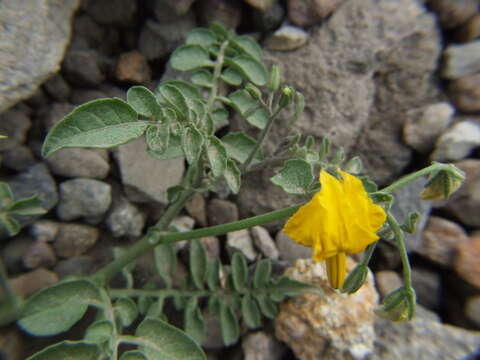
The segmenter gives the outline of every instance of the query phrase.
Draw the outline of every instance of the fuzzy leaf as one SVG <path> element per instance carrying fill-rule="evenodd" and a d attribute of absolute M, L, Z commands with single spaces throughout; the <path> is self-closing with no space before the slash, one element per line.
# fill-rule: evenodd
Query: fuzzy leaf
<path fill-rule="evenodd" d="M 239 292 L 244 291 L 248 277 L 248 270 L 247 261 L 244 255 L 238 251 L 233 254 L 231 265 L 232 276 L 233 284 L 234 288 Z"/>
<path fill-rule="evenodd" d="M 219 259 L 214 257 L 213 261 L 208 264 L 207 273 L 207 280 L 208 288 L 212 291 L 217 290 L 220 284 L 220 276 L 221 264 Z"/>
<path fill-rule="evenodd" d="M 124 297 L 116 300 L 114 304 L 114 311 L 116 315 L 120 321 L 123 326 L 126 327 L 130 326 L 135 320 L 138 316 L 138 311 L 137 307 L 135 303 L 131 298 Z"/>
<path fill-rule="evenodd" d="M 207 47 L 215 43 L 216 42 L 216 38 L 215 33 L 214 33 L 210 30 L 203 28 L 195 28 L 190 31 L 187 36 L 186 43 L 189 44 L 194 44 L 199 45 L 206 48 Z"/>
<path fill-rule="evenodd" d="M 256 127 L 260 129 L 264 129 L 265 128 L 267 124 L 269 119 L 269 115 L 268 110 L 262 107 L 257 109 L 254 113 L 246 118 L 247 122 Z"/>
<path fill-rule="evenodd" d="M 259 61 L 261 61 L 262 57 L 262 52 L 261 48 L 257 42 L 252 38 L 248 36 L 235 36 L 232 40 L 233 46 L 245 54 L 250 56 Z"/>
<path fill-rule="evenodd" d="M 85 340 L 99 344 L 109 340 L 113 334 L 113 325 L 110 321 L 106 320 L 100 320 L 91 324 L 87 329 L 84 338 Z"/>
<path fill-rule="evenodd" d="M 242 132 L 234 132 L 228 134 L 221 139 L 224 145 L 227 152 L 228 157 L 232 158 L 236 160 L 241 163 L 245 162 L 253 148 L 255 147 L 256 141 L 251 137 Z M 263 154 L 260 148 L 254 157 L 252 164 L 263 160 Z"/>
<path fill-rule="evenodd" d="M 153 126 L 149 126 L 146 131 L 145 138 L 148 148 L 153 151 L 160 154 L 164 153 L 168 149 L 169 145 L 170 131 L 169 124 L 161 125 Z"/>
<path fill-rule="evenodd" d="M 194 73 L 192 74 L 191 79 L 192 83 L 196 85 L 201 86 L 207 88 L 211 88 L 213 85 L 213 76 L 211 72 L 201 69 L 203 70 L 198 70 Z"/>
<path fill-rule="evenodd" d="M 204 143 L 204 138 L 202 134 L 194 125 L 185 128 L 182 134 L 182 148 L 188 163 L 191 164 L 195 162 L 200 154 Z"/>
<path fill-rule="evenodd" d="M 91 282 L 84 280 L 74 280 L 76 281 L 65 282 L 43 289 L 32 296 L 25 305 L 25 310 L 21 318 L 18 323 L 21 328 L 33 335 L 40 336 L 45 336 L 54 335 L 69 329 L 79 320 L 83 317 L 89 305 L 101 303 L 100 296 L 97 288 Z"/>
<path fill-rule="evenodd" d="M 139 351 L 143 352 L 149 360 L 206 360 L 206 356 L 200 346 L 196 344 L 194 340 L 184 332 L 159 319 L 147 318 L 137 327 L 136 334 L 143 346 L 139 346 Z"/>
<path fill-rule="evenodd" d="M 207 256 L 205 250 L 197 238 L 191 242 L 189 254 L 190 266 L 190 273 L 195 287 L 199 289 L 203 289 L 206 277 L 207 271 Z"/>
<path fill-rule="evenodd" d="M 222 302 L 220 305 L 220 321 L 223 341 L 225 346 L 229 346 L 237 342 L 240 335 L 240 331 L 238 321 L 233 310 L 227 305 Z"/>
<path fill-rule="evenodd" d="M 97 344 L 77 341 L 64 341 L 50 346 L 31 356 L 26 360 L 57 360 L 61 359 L 82 360 L 99 360 L 101 353 L 101 349 Z"/>
<path fill-rule="evenodd" d="M 172 275 L 175 273 L 177 264 L 177 258 L 175 248 L 173 244 L 167 243 L 155 247 L 154 251 L 155 261 L 156 268 L 160 277 L 161 277 L 167 288 L 172 288 Z"/>
<path fill-rule="evenodd" d="M 243 79 L 242 74 L 236 70 L 230 67 L 228 67 L 222 72 L 221 77 L 221 79 L 228 84 L 234 86 L 238 86 L 242 83 Z"/>
<path fill-rule="evenodd" d="M 198 305 L 197 299 L 195 297 L 191 297 L 188 302 L 184 312 L 185 321 L 184 326 L 186 333 L 194 339 L 198 344 L 202 344 L 206 336 L 206 328 L 202 313 Z"/>
<path fill-rule="evenodd" d="M 141 352 L 136 350 L 132 350 L 130 351 L 124 352 L 120 358 L 120 360 L 148 360 L 145 355 Z"/>
<path fill-rule="evenodd" d="M 207 148 L 207 158 L 214 177 L 218 177 L 222 176 L 225 169 L 227 165 L 227 153 L 225 148 L 221 141 L 215 136 L 211 136 L 209 139 L 209 144 Z"/>
<path fill-rule="evenodd" d="M 313 292 L 321 294 L 321 290 L 314 285 L 294 280 L 286 276 L 282 276 L 272 281 L 268 286 L 268 291 L 274 295 L 291 296 L 296 296 L 302 294 L 306 292 Z"/>
<path fill-rule="evenodd" d="M 278 310 L 277 306 L 275 302 L 265 295 L 260 293 L 256 295 L 254 292 L 254 297 L 258 304 L 263 315 L 270 319 L 274 319 L 276 316 L 278 312 Z"/>
<path fill-rule="evenodd" d="M 208 298 L 207 311 L 211 314 L 217 316 L 221 315 L 220 314 L 220 303 L 219 296 L 217 295 L 212 295 Z"/>
<path fill-rule="evenodd" d="M 238 90 L 228 95 L 228 99 L 232 102 L 233 107 L 243 116 L 245 116 L 255 108 L 259 106 L 258 101 L 251 96 L 250 93 L 245 90 Z"/>
<path fill-rule="evenodd" d="M 185 45 L 181 46 L 174 51 L 171 56 L 170 61 L 171 66 L 175 69 L 181 71 L 188 71 L 193 70 L 204 67 L 211 67 L 215 64 L 210 60 L 208 52 L 200 46 L 192 44 L 193 45 Z"/>
<path fill-rule="evenodd" d="M 271 178 L 271 181 L 276 185 L 282 187 L 284 191 L 290 194 L 305 194 L 307 191 L 314 178 L 311 164 L 301 159 L 291 159 L 284 162 L 284 166 L 276 175 Z"/>
<path fill-rule="evenodd" d="M 246 55 L 240 55 L 233 58 L 226 58 L 224 62 L 238 71 L 250 81 L 258 86 L 262 86 L 266 84 L 268 80 L 268 74 L 266 70 L 264 65 L 258 60 L 250 56 Z"/>
<path fill-rule="evenodd" d="M 169 143 L 167 149 L 160 153 L 150 149 L 147 150 L 148 154 L 157 159 L 164 160 L 176 158 L 184 156 L 183 150 L 181 144 L 181 137 L 176 135 L 170 135 L 169 139 Z"/>
<path fill-rule="evenodd" d="M 6 206 L 6 210 L 11 213 L 16 215 L 27 216 L 44 215 L 47 211 L 42 208 L 42 204 L 40 200 L 37 195 L 27 198 L 21 199 L 11 203 Z"/>
<path fill-rule="evenodd" d="M 157 88 L 158 93 L 168 106 L 175 110 L 176 118 L 179 120 L 184 120 L 188 118 L 189 108 L 187 102 L 187 98 L 183 92 L 174 84 L 169 83 L 167 84 L 163 84 Z"/>
<path fill-rule="evenodd" d="M 272 266 L 271 261 L 270 259 L 261 259 L 256 265 L 256 266 L 253 279 L 253 284 L 254 288 L 261 288 L 259 289 L 266 287 L 270 279 Z"/>
<path fill-rule="evenodd" d="M 233 193 L 236 194 L 239 192 L 241 184 L 241 173 L 237 166 L 236 165 L 232 160 L 228 159 L 226 168 L 223 174 L 223 176 L 228 186 Z"/>
<path fill-rule="evenodd" d="M 87 103 L 78 107 L 65 117 L 52 128 L 45 140 L 42 149 L 42 156 L 46 157 L 63 148 L 74 147 L 84 147 L 109 148 L 123 144 L 140 137 L 144 132 L 148 126 L 148 122 L 138 120 L 138 116 L 135 110 L 125 102 L 119 99 L 99 99 Z"/>
<path fill-rule="evenodd" d="M 132 86 L 127 92 L 127 101 L 138 114 L 148 117 L 152 119 L 159 119 L 162 113 L 161 108 L 157 101 L 155 94 L 150 91 L 150 90 L 143 86 Z"/>
<path fill-rule="evenodd" d="M 19 233 L 21 229 L 21 224 L 14 218 L 8 214 L 3 213 L 5 214 L 0 214 L 0 226 L 1 226 L 6 230 L 9 235 L 9 236 L 13 236 Z"/>
<path fill-rule="evenodd" d="M 259 309 L 257 305 L 250 295 L 246 294 L 248 295 L 243 296 L 241 302 L 241 309 L 243 318 L 248 327 L 252 329 L 258 328 L 261 324 L 261 314 Z"/>
<path fill-rule="evenodd" d="M 12 202 L 14 197 L 9 185 L 5 182 L 0 182 L 0 206 L 3 207 L 7 205 L 11 202 Z"/>

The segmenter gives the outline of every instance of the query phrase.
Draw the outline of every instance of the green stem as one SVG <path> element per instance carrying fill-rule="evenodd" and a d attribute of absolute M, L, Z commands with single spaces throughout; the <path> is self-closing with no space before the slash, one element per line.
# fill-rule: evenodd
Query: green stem
<path fill-rule="evenodd" d="M 115 320 L 115 316 L 110 298 L 107 293 L 105 289 L 100 289 L 100 294 L 103 301 L 102 306 L 103 313 L 106 319 L 109 320 L 113 327 L 111 338 L 109 339 L 109 343 L 112 350 L 113 350 L 112 359 L 117 359 L 118 357 L 119 334 L 117 326 L 117 322 Z"/>
<path fill-rule="evenodd" d="M 411 268 L 408 257 L 404 238 L 404 234 L 396 220 L 389 212 L 387 215 L 387 221 L 391 228 L 395 236 L 396 242 L 400 253 L 402 264 L 405 283 L 405 288 L 410 291 L 413 291 L 411 281 Z"/>
<path fill-rule="evenodd" d="M 428 175 L 432 173 L 441 169 L 445 165 L 438 163 L 434 163 L 429 166 L 425 168 L 415 172 L 407 175 L 401 178 L 390 185 L 379 191 L 385 192 L 390 194 L 423 176 Z"/>
<path fill-rule="evenodd" d="M 149 290 L 145 289 L 138 289 L 132 288 L 130 289 L 109 289 L 109 294 L 112 298 L 127 297 L 138 297 L 142 296 L 151 297 L 168 297 L 177 296 L 194 297 L 199 297 L 210 296 L 213 291 L 205 290 L 192 290 L 190 291 L 186 290 L 170 289 L 153 289 Z"/>

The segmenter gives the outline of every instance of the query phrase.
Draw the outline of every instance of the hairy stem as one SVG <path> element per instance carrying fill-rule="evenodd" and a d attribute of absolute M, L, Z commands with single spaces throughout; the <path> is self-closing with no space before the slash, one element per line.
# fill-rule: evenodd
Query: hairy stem
<path fill-rule="evenodd" d="M 438 163 L 434 163 L 429 166 L 425 168 L 415 172 L 409 174 L 401 178 L 390 185 L 379 191 L 385 192 L 390 194 L 423 176 L 429 175 L 430 174 L 441 169 L 445 165 Z"/>
<path fill-rule="evenodd" d="M 400 253 L 402 264 L 405 283 L 405 288 L 409 290 L 413 289 L 412 288 L 411 283 L 411 268 L 408 257 L 404 239 L 404 234 L 396 220 L 389 212 L 387 215 L 387 221 L 391 228 L 395 236 L 396 243 Z"/>

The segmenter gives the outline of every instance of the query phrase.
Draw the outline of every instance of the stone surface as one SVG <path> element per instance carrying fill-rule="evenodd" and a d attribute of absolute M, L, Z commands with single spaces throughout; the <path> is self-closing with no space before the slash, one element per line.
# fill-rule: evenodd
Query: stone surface
<path fill-rule="evenodd" d="M 26 250 L 22 258 L 22 261 L 25 268 L 30 269 L 34 269 L 42 267 L 51 267 L 55 264 L 57 259 L 53 250 L 51 246 L 45 242 L 41 241 L 36 241 Z"/>
<path fill-rule="evenodd" d="M 273 31 L 280 27 L 285 17 L 285 9 L 276 1 L 269 10 L 265 11 L 255 11 L 253 15 L 253 19 L 256 28 L 262 31 Z"/>
<path fill-rule="evenodd" d="M 480 13 L 478 13 L 471 18 L 465 23 L 457 29 L 455 31 L 455 37 L 458 41 L 463 42 L 469 42 L 474 40 L 480 36 Z"/>
<path fill-rule="evenodd" d="M 473 323 L 479 328 L 480 328 L 480 296 L 477 295 L 472 297 L 468 299 L 467 300 L 465 304 L 465 313 L 468 319 Z"/>
<path fill-rule="evenodd" d="M 478 4 L 476 0 L 429 0 L 428 5 L 438 16 L 440 23 L 443 28 L 448 29 L 454 28 L 464 23 L 476 13 L 478 9 Z"/>
<path fill-rule="evenodd" d="M 475 332 L 423 318 L 416 318 L 411 321 L 401 323 L 397 323 L 377 318 L 375 324 L 375 329 L 376 337 L 374 354 L 367 358 L 370 360 L 402 360 L 409 359 L 428 360 L 432 359 L 441 360 L 461 359 L 470 360 L 476 359 L 474 355 L 478 348 L 480 341 L 480 332 Z"/>
<path fill-rule="evenodd" d="M 462 77 L 480 72 L 480 40 L 474 41 L 465 44 L 453 44 L 448 46 L 444 52 L 444 65 L 442 74 L 444 78 L 451 79 L 457 79 Z"/>
<path fill-rule="evenodd" d="M 402 279 L 397 272 L 389 270 L 383 270 L 375 273 L 375 284 L 379 294 L 382 299 L 389 294 L 403 285 Z"/>
<path fill-rule="evenodd" d="M 27 250 L 34 243 L 31 237 L 21 235 L 11 238 L 4 246 L 1 250 L 0 255 L 2 261 L 7 269 L 9 274 L 15 274 L 23 270 L 23 264 L 22 259 L 23 255 Z"/>
<path fill-rule="evenodd" d="M 132 51 L 125 53 L 121 54 L 118 60 L 116 67 L 116 77 L 119 81 L 123 81 L 142 84 L 151 80 L 151 71 L 148 63 L 146 59 L 140 52 L 136 51 Z"/>
<path fill-rule="evenodd" d="M 451 82 L 449 86 L 449 92 L 452 102 L 456 105 L 457 110 L 468 113 L 480 111 L 480 73 L 472 75 L 463 77 Z"/>
<path fill-rule="evenodd" d="M 82 255 L 84 256 L 80 256 L 68 259 L 63 260 L 58 262 L 54 269 L 55 273 L 57 273 L 61 279 L 65 278 L 66 276 L 75 275 L 86 275 L 90 274 L 94 265 L 94 259 L 88 256 Z"/>
<path fill-rule="evenodd" d="M 66 103 L 54 103 L 48 108 L 47 112 L 43 118 L 44 126 L 48 132 L 57 122 L 61 120 L 75 108 L 72 104 Z"/>
<path fill-rule="evenodd" d="M 14 327 L 13 327 L 0 330 L 0 359 L 17 360 L 21 360 L 25 359 L 27 355 L 25 354 L 26 342 L 19 329 Z"/>
<path fill-rule="evenodd" d="M 213 236 L 207 236 L 209 237 L 204 237 L 199 239 L 200 243 L 202 244 L 206 251 L 208 259 L 211 261 L 220 256 L 220 241 L 217 237 Z"/>
<path fill-rule="evenodd" d="M 424 268 L 413 267 L 412 272 L 412 286 L 415 290 L 417 298 L 417 302 L 422 305 L 429 309 L 434 311 L 439 310 L 440 307 L 442 287 L 440 274 Z"/>
<path fill-rule="evenodd" d="M 288 8 L 288 17 L 293 24 L 304 27 L 318 24 L 338 8 L 344 0 L 288 0 L 287 4 Z"/>
<path fill-rule="evenodd" d="M 374 315 L 373 311 L 378 299 L 378 295 L 375 290 L 371 273 L 367 277 L 366 283 L 353 295 L 347 295 L 336 291 L 329 287 L 325 269 L 323 265 L 312 260 L 299 260 L 294 267 L 287 269 L 286 274 L 296 280 L 308 282 L 318 285 L 326 293 L 321 296 L 316 294 L 308 293 L 290 299 L 281 304 L 279 313 L 275 320 L 275 330 L 277 338 L 286 343 L 300 360 L 320 359 L 324 360 L 363 359 L 373 351 L 375 337 L 374 332 Z M 350 258 L 346 264 L 349 271 L 356 265 Z"/>
<path fill-rule="evenodd" d="M 202 194 L 197 192 L 193 195 L 191 199 L 186 203 L 185 208 L 189 215 L 193 217 L 198 224 L 202 226 L 207 226 L 206 203 L 205 199 Z"/>
<path fill-rule="evenodd" d="M 255 226 L 250 229 L 251 236 L 252 235 L 255 247 L 261 252 L 264 256 L 273 260 L 278 260 L 279 256 L 279 252 L 275 243 L 269 233 L 264 227 L 260 226 Z"/>
<path fill-rule="evenodd" d="M 58 234 L 53 244 L 56 253 L 59 257 L 68 258 L 76 257 L 82 255 L 96 243 L 99 237 L 100 233 L 98 229 L 88 225 L 73 223 L 65 223 L 60 226 Z"/>
<path fill-rule="evenodd" d="M 60 184 L 60 201 L 57 210 L 57 214 L 60 219 L 67 221 L 83 217 L 92 219 L 103 216 L 108 209 L 111 203 L 111 185 L 97 180 L 82 178 L 75 178 L 77 179 L 67 180 Z"/>
<path fill-rule="evenodd" d="M 79 4 L 80 0 L 42 0 L 24 3 L 16 0 L 3 0 L 0 5 L 0 12 L 3 16 L 0 20 L 0 26 L 3 30 L 0 34 L 0 114 L 17 102 L 33 94 L 38 87 L 42 83 L 58 70 L 70 37 L 70 23 L 72 16 Z"/>
<path fill-rule="evenodd" d="M 450 126 L 454 112 L 454 108 L 449 103 L 443 102 L 425 106 L 425 107 L 417 109 L 408 110 L 406 114 L 407 118 L 403 130 L 403 138 L 408 145 L 415 150 L 423 154 L 429 153 L 433 148 L 438 137 Z"/>
<path fill-rule="evenodd" d="M 58 151 L 47 158 L 46 160 L 51 170 L 54 174 L 66 177 L 80 177 L 100 179 L 104 179 L 108 174 L 110 170 L 110 166 L 108 160 L 108 154 L 106 150 L 102 149 L 67 148 Z"/>
<path fill-rule="evenodd" d="M 15 147 L 24 143 L 26 139 L 28 131 L 31 126 L 31 122 L 29 118 L 26 113 L 18 110 L 12 109 L 0 115 L 0 134 L 9 137 L 0 141 L 0 151 L 3 151 L 15 148 Z"/>
<path fill-rule="evenodd" d="M 92 50 L 80 50 L 72 49 L 67 52 L 63 63 L 62 68 L 65 73 L 65 75 L 70 82 L 81 87 L 95 87 L 102 83 L 105 77 L 101 68 L 98 53 Z"/>
<path fill-rule="evenodd" d="M 183 15 L 189 11 L 195 0 L 154 0 L 154 12 L 155 16 L 160 22 L 165 21 L 172 21 L 172 14 L 179 16 Z"/>
<path fill-rule="evenodd" d="M 288 51 L 297 49 L 305 45 L 308 39 L 308 34 L 303 29 L 290 25 L 283 25 L 266 39 L 264 44 L 267 49 L 274 51 Z"/>
<path fill-rule="evenodd" d="M 268 11 L 273 6 L 276 1 L 277 0 L 244 0 L 246 3 L 253 7 L 262 11 L 263 12 Z"/>
<path fill-rule="evenodd" d="M 57 204 L 58 200 L 57 186 L 46 165 L 42 163 L 39 163 L 29 168 L 15 177 L 9 183 L 15 199 L 25 198 L 30 197 L 36 194 L 41 201 L 41 205 L 45 210 L 49 211 Z M 24 224 L 32 222 L 34 217 L 22 218 Z"/>
<path fill-rule="evenodd" d="M 445 208 L 464 224 L 473 227 L 480 227 L 480 218 L 478 215 L 478 210 L 480 207 L 480 161 L 475 159 L 467 159 L 454 164 L 467 174 L 466 175 L 465 180 L 461 188 L 454 193 L 447 202 L 441 202 L 440 205 Z"/>
<path fill-rule="evenodd" d="M 34 238 L 38 242 L 53 242 L 57 235 L 60 228 L 60 223 L 54 221 L 48 220 L 40 220 L 33 223 L 30 227 L 30 233 Z"/>
<path fill-rule="evenodd" d="M 471 284 L 480 289 L 480 261 L 477 260 L 480 258 L 480 236 L 474 236 L 467 242 L 462 244 L 457 247 L 457 253 L 454 260 L 454 268 L 458 275 L 466 281 Z"/>
<path fill-rule="evenodd" d="M 281 259 L 285 260 L 291 264 L 294 264 L 297 259 L 311 258 L 313 255 L 313 249 L 302 245 L 295 242 L 287 235 L 281 231 L 276 234 L 276 243 Z"/>
<path fill-rule="evenodd" d="M 143 138 L 140 138 L 127 144 L 119 146 L 114 153 L 119 167 L 124 188 L 128 198 L 132 201 L 137 202 L 147 202 L 154 201 L 163 204 L 167 204 L 167 188 L 178 184 L 182 178 L 184 170 L 184 158 L 179 158 L 168 160 L 160 160 L 152 158 L 146 151 L 146 144 Z"/>
<path fill-rule="evenodd" d="M 432 159 L 441 162 L 449 162 L 461 160 L 467 157 L 474 149 L 480 145 L 480 123 L 473 121 L 462 121 L 457 123 L 451 128 L 446 131 L 437 141 L 435 150 L 431 156 Z"/>
<path fill-rule="evenodd" d="M 239 25 L 241 21 L 242 14 L 242 10 L 240 4 L 236 2 L 228 0 L 204 0 L 199 3 L 200 6 L 199 13 L 202 24 L 207 25 L 212 22 L 215 21 L 222 23 L 226 28 L 236 29 Z"/>
<path fill-rule="evenodd" d="M 232 256 L 234 252 L 238 251 L 242 253 L 246 258 L 249 262 L 253 262 L 256 258 L 257 254 L 253 246 L 252 240 L 249 233 L 247 229 L 236 231 L 228 233 L 227 236 L 226 249 L 230 256 Z"/>
<path fill-rule="evenodd" d="M 68 101 L 71 91 L 71 89 L 69 85 L 60 73 L 56 73 L 43 84 L 44 88 L 49 95 L 55 100 L 61 102 Z"/>
<path fill-rule="evenodd" d="M 130 23 L 135 13 L 138 4 L 134 1 L 126 0 L 86 0 L 84 6 L 87 12 L 98 24 L 109 25 L 117 25 L 124 26 Z"/>
<path fill-rule="evenodd" d="M 244 356 L 243 359 L 246 360 L 281 360 L 286 351 L 285 347 L 273 336 L 269 334 L 264 331 L 258 331 L 253 333 L 248 334 L 242 341 L 242 348 Z"/>
<path fill-rule="evenodd" d="M 345 148 L 347 155 L 359 155 L 365 164 L 365 172 L 381 185 L 386 184 L 398 177 L 410 161 L 411 151 L 400 139 L 399 135 L 403 129 L 406 111 L 439 101 L 439 90 L 434 79 L 441 47 L 439 35 L 434 16 L 430 14 L 415 0 L 387 1 L 364 0 L 360 1 L 346 1 L 322 26 L 313 28 L 308 42 L 304 47 L 292 52 L 279 52 L 265 51 L 264 58 L 269 64 L 276 63 L 281 67 L 284 81 L 293 86 L 304 94 L 306 101 L 305 111 L 295 126 L 305 135 L 313 135 L 318 139 L 328 135 L 331 142 Z M 291 205 L 294 201 L 268 181 L 273 172 L 266 170 L 261 173 L 255 172 L 245 178 L 239 196 L 241 205 L 255 214 Z M 268 147 L 274 149 L 285 136 L 287 118 L 280 117 L 269 138 Z"/>
<path fill-rule="evenodd" d="M 11 283 L 12 287 L 17 294 L 22 296 L 26 296 L 31 294 L 36 291 L 52 285 L 59 281 L 58 275 L 51 271 L 43 268 L 40 268 L 21 275 L 11 279 Z"/>
<path fill-rule="evenodd" d="M 420 246 L 416 250 L 419 254 L 440 265 L 447 267 L 452 266 L 453 261 L 456 251 L 456 247 L 469 241 L 467 234 L 461 226 L 454 222 L 435 216 L 431 216 L 429 219 L 426 227 L 422 234 Z"/>
<path fill-rule="evenodd" d="M 22 171 L 34 165 L 37 161 L 34 156 L 30 148 L 26 146 L 21 145 L 11 149 L 3 153 L 2 154 L 2 165 L 11 169 L 18 171 Z"/>
<path fill-rule="evenodd" d="M 120 237 L 125 236 L 138 237 L 140 236 L 145 225 L 146 217 L 144 213 L 140 211 L 138 207 L 129 202 L 126 198 L 119 194 L 113 196 L 113 200 L 111 209 L 107 217 L 106 222 L 109 229 L 112 233 L 114 237 Z"/>
<path fill-rule="evenodd" d="M 210 225 L 219 225 L 239 220 L 239 213 L 236 204 L 230 201 L 218 199 L 214 199 L 209 202 L 207 207 L 208 221 Z"/>

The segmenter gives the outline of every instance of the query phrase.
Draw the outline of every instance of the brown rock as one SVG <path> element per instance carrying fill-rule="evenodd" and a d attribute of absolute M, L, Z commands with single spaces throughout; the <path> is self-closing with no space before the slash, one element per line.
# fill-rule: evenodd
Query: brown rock
<path fill-rule="evenodd" d="M 471 284 L 480 289 L 480 236 L 475 236 L 471 238 L 470 237 L 470 241 L 458 246 L 458 251 L 454 261 L 454 268 L 458 275 Z"/>
<path fill-rule="evenodd" d="M 430 260 L 444 266 L 450 267 L 452 265 L 457 246 L 470 241 L 464 229 L 456 223 L 436 216 L 430 216 L 427 226 L 422 235 L 420 246 L 416 250 L 416 251 Z"/>
<path fill-rule="evenodd" d="M 220 255 L 220 242 L 218 238 L 214 236 L 208 236 L 210 237 L 205 237 L 200 239 L 200 242 L 206 250 L 207 256 L 210 260 L 212 260 L 219 257 Z"/>
<path fill-rule="evenodd" d="M 0 359 L 17 360 L 22 360 L 26 358 L 25 350 L 26 348 L 25 339 L 22 335 L 19 329 L 14 327 L 8 327 L 10 328 L 5 328 L 0 331 Z"/>
<path fill-rule="evenodd" d="M 41 241 L 36 241 L 28 248 L 22 258 L 23 264 L 27 269 L 34 269 L 42 267 L 50 267 L 56 264 L 56 257 L 54 252 L 51 246 L 45 242 Z"/>
<path fill-rule="evenodd" d="M 67 258 L 74 257 L 81 255 L 84 253 L 95 244 L 99 236 L 99 230 L 91 226 L 80 224 L 70 223 L 66 223 L 61 225 L 57 238 L 55 239 L 54 246 L 55 251 L 58 256 Z"/>
<path fill-rule="evenodd" d="M 104 154 L 108 154 L 106 150 L 104 149 L 67 148 L 66 149 L 62 149 L 49 156 L 46 160 L 52 172 L 57 175 L 68 177 L 82 177 L 100 179 L 104 179 L 108 174 L 110 170 L 110 166 L 108 160 L 108 155 L 106 160 Z"/>
<path fill-rule="evenodd" d="M 389 294 L 403 285 L 403 279 L 399 276 L 397 272 L 389 270 L 383 270 L 375 273 L 375 284 L 377 289 L 379 293 L 382 298 Z"/>
<path fill-rule="evenodd" d="M 287 269 L 286 274 L 296 280 L 314 283 L 324 291 L 323 295 L 308 293 L 293 298 L 281 304 L 279 313 L 275 320 L 275 330 L 277 338 L 286 343 L 293 351 L 298 359 L 304 360 L 317 359 L 327 360 L 332 359 L 363 359 L 373 351 L 375 338 L 374 329 L 374 317 L 373 310 L 377 302 L 378 296 L 375 290 L 371 273 L 369 275 L 366 282 L 359 291 L 352 295 L 347 295 L 336 291 L 329 287 L 325 269 L 321 263 L 316 263 L 311 260 L 299 260 L 294 267 Z M 355 264 L 350 258 L 347 263 L 348 271 L 352 270 Z"/>
<path fill-rule="evenodd" d="M 214 21 L 218 21 L 228 28 L 235 29 L 240 23 L 242 14 L 241 7 L 237 3 L 233 1 L 221 0 L 205 0 L 200 3 L 200 17 L 204 24 L 208 24 Z"/>
<path fill-rule="evenodd" d="M 476 39 L 480 36 L 480 13 L 478 13 L 467 21 L 467 22 L 455 30 L 455 36 L 457 41 L 464 42 L 469 42 Z"/>
<path fill-rule="evenodd" d="M 201 193 L 195 193 L 191 199 L 186 203 L 185 208 L 189 215 L 193 217 L 198 224 L 202 226 L 207 226 L 206 205 L 205 199 Z"/>
<path fill-rule="evenodd" d="M 288 17 L 293 24 L 303 27 L 310 26 L 319 23 L 339 7 L 344 0 L 288 0 Z"/>
<path fill-rule="evenodd" d="M 451 82 L 449 86 L 449 91 L 452 102 L 454 103 L 457 109 L 463 112 L 476 112 L 480 111 L 480 73 L 474 75 L 462 77 L 458 79 Z"/>
<path fill-rule="evenodd" d="M 476 0 L 429 0 L 429 7 L 438 15 L 441 26 L 446 29 L 450 29 L 458 26 L 466 22 L 470 18 L 475 15 L 478 9 L 478 4 Z"/>
<path fill-rule="evenodd" d="M 209 223 L 211 225 L 218 225 L 230 222 L 237 221 L 239 218 L 239 213 L 236 204 L 230 201 L 218 199 L 214 199 L 209 202 L 207 210 Z"/>
<path fill-rule="evenodd" d="M 119 81 L 123 81 L 137 83 L 144 83 L 151 80 L 151 71 L 147 60 L 140 52 L 136 51 L 131 51 L 120 55 L 116 68 L 116 77 Z"/>
<path fill-rule="evenodd" d="M 244 355 L 244 360 L 279 360 L 283 359 L 286 351 L 285 346 L 278 341 L 274 336 L 264 331 L 257 331 L 249 334 L 243 339 L 242 344 L 242 348 Z"/>
<path fill-rule="evenodd" d="M 480 328 L 480 296 L 475 296 L 468 299 L 467 300 L 465 306 L 465 313 L 468 319 L 473 322 L 476 326 Z"/>
<path fill-rule="evenodd" d="M 29 295 L 40 289 L 50 286 L 58 282 L 59 278 L 57 274 L 44 268 L 40 268 L 35 270 L 28 273 L 23 274 L 11 280 L 11 284 L 14 290 L 18 295 L 25 296 Z"/>
<path fill-rule="evenodd" d="M 276 1 L 277 0 L 246 0 L 244 1 L 253 7 L 258 9 L 262 11 L 263 12 L 268 11 L 273 5 Z"/>
<path fill-rule="evenodd" d="M 36 222 L 30 226 L 30 234 L 34 237 L 36 241 L 47 242 L 53 242 L 57 235 L 60 227 L 60 223 L 54 221 L 48 220 L 41 220 Z"/>

